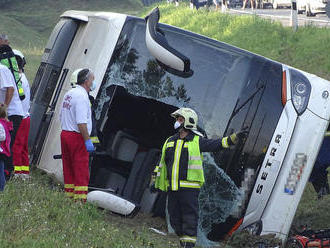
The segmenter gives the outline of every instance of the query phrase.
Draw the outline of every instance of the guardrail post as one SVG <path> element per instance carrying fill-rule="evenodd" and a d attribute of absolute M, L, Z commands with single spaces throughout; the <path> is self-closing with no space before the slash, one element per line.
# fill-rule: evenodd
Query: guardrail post
<path fill-rule="evenodd" d="M 297 8 L 297 4 L 296 0 L 291 0 L 291 25 L 293 29 L 293 31 L 297 31 L 298 27 L 298 19 Z"/>

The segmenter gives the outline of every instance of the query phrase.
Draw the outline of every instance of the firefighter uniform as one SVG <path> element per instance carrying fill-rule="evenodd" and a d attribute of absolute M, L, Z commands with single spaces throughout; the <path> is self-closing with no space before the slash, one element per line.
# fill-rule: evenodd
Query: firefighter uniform
<path fill-rule="evenodd" d="M 92 129 L 91 108 L 87 91 L 81 85 L 76 85 L 76 87 L 67 92 L 64 97 L 60 115 L 62 129 L 61 136 L 61 146 L 63 167 L 64 185 L 66 195 L 75 199 L 86 201 L 88 191 L 89 177 L 89 154 L 86 148 L 84 139 L 83 138 L 79 131 L 78 124 L 87 124 L 88 133 L 90 134 Z"/>
<path fill-rule="evenodd" d="M 155 169 L 156 176 L 155 183 L 155 188 L 168 193 L 168 211 L 171 225 L 180 239 L 181 246 L 186 247 L 194 247 L 196 242 L 198 222 L 198 198 L 200 189 L 204 182 L 203 161 L 202 152 L 215 152 L 235 144 L 237 140 L 236 134 L 220 139 L 207 139 L 199 136 L 195 126 L 189 131 L 189 125 L 185 123 L 184 127 L 190 133 L 182 139 L 180 137 L 180 132 L 167 139 L 162 148 L 162 154 L 159 165 Z M 193 120 L 186 115 L 180 109 L 177 114 L 173 113 L 172 116 L 182 115 L 186 119 Z M 193 122 L 197 123 L 197 115 L 195 115 Z M 189 110 L 187 107 L 182 110 Z"/>

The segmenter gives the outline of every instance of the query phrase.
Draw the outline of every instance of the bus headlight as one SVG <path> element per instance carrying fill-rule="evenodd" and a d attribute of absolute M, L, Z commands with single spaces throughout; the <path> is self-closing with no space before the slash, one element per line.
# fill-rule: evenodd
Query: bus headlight
<path fill-rule="evenodd" d="M 291 99 L 295 109 L 298 114 L 299 115 L 300 115 L 306 110 L 308 103 L 311 91 L 311 85 L 309 81 L 303 74 L 296 70 L 292 69 L 290 69 L 291 94 Z"/>

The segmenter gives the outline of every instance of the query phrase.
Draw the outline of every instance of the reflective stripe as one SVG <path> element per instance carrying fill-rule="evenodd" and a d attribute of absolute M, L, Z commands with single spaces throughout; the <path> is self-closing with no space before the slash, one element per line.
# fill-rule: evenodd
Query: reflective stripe
<path fill-rule="evenodd" d="M 201 157 L 202 156 L 191 156 L 190 155 L 189 160 L 198 160 L 198 161 L 202 160 Z"/>
<path fill-rule="evenodd" d="M 159 173 L 158 171 L 156 176 L 160 177 L 158 176 L 160 176 L 160 171 Z"/>
<path fill-rule="evenodd" d="M 76 191 L 88 191 L 88 186 L 75 186 L 74 189 Z"/>
<path fill-rule="evenodd" d="M 193 182 L 185 181 L 181 180 L 180 183 L 180 187 L 191 188 L 200 188 L 201 186 L 199 182 Z"/>
<path fill-rule="evenodd" d="M 24 171 L 29 171 L 29 166 L 21 166 L 21 170 Z"/>
<path fill-rule="evenodd" d="M 229 147 L 228 142 L 228 137 L 226 137 L 222 139 L 222 147 L 224 148 L 228 148 Z"/>
<path fill-rule="evenodd" d="M 87 199 L 87 194 L 74 194 L 74 199 Z"/>
<path fill-rule="evenodd" d="M 188 169 L 197 170 L 203 170 L 203 166 L 198 164 L 189 164 L 188 167 Z"/>
<path fill-rule="evenodd" d="M 159 168 L 163 167 L 165 165 L 161 163 L 159 164 Z"/>
<path fill-rule="evenodd" d="M 325 136 L 330 136 L 330 131 L 326 131 L 325 134 Z"/>
<path fill-rule="evenodd" d="M 179 169 L 179 165 L 181 153 L 182 148 L 183 140 L 177 140 L 177 143 L 175 151 L 175 159 L 173 164 L 172 173 L 172 190 L 178 190 L 178 185 Z"/>
<path fill-rule="evenodd" d="M 66 184 L 65 183 L 64 188 L 69 189 L 73 189 L 74 188 L 74 184 Z"/>
<path fill-rule="evenodd" d="M 187 242 L 196 243 L 196 239 L 198 239 L 194 236 L 182 236 L 181 238 L 180 236 L 180 241 L 185 242 Z"/>
<path fill-rule="evenodd" d="M 174 147 L 174 142 L 169 142 L 166 144 L 166 148 L 170 147 Z"/>
<path fill-rule="evenodd" d="M 94 143 L 100 143 L 100 142 L 97 136 L 92 136 L 94 137 L 90 137 L 90 138 L 93 144 Z"/>
<path fill-rule="evenodd" d="M 22 171 L 21 166 L 14 166 L 14 171 L 21 171 L 21 169 Z"/>
<path fill-rule="evenodd" d="M 185 143 L 184 146 L 184 148 L 188 148 L 188 143 Z"/>

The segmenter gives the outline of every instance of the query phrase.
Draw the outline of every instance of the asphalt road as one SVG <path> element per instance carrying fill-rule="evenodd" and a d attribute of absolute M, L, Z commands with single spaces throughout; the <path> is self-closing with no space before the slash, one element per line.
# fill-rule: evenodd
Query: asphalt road
<path fill-rule="evenodd" d="M 291 9 L 286 8 L 278 9 L 255 9 L 253 12 L 251 9 L 247 9 L 243 10 L 239 8 L 235 8 L 237 9 L 229 9 L 227 12 L 234 14 L 255 14 L 262 17 L 267 18 L 268 18 L 282 22 L 284 26 L 289 26 L 290 24 L 291 13 Z M 322 27 L 329 27 L 330 29 L 330 19 L 325 15 L 327 14 L 318 14 L 314 17 L 308 17 L 304 14 L 299 14 L 298 17 L 298 24 L 299 26 L 304 25 L 314 25 Z"/>

